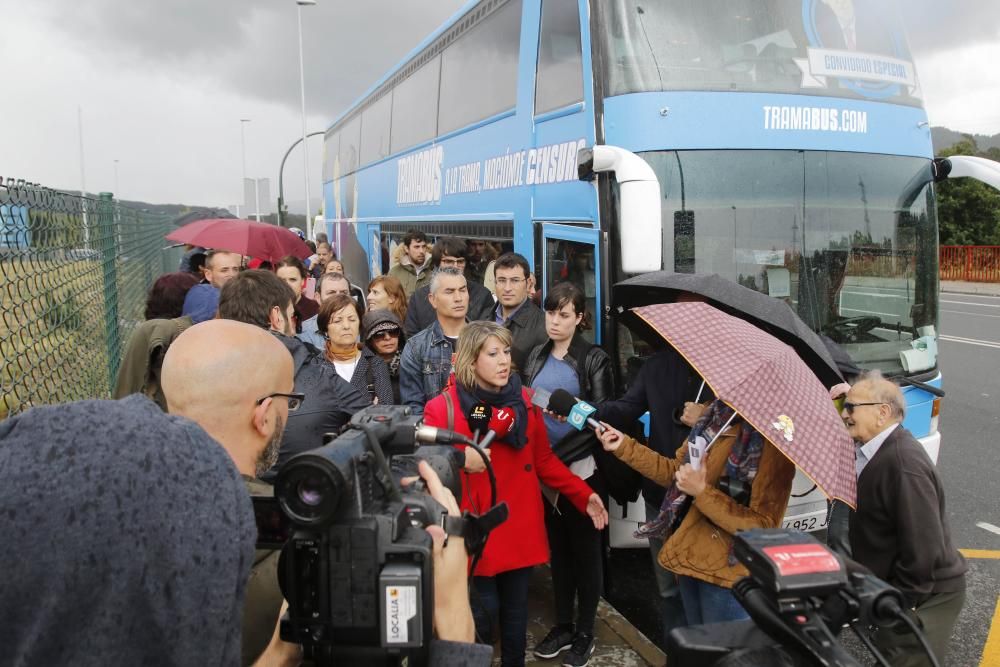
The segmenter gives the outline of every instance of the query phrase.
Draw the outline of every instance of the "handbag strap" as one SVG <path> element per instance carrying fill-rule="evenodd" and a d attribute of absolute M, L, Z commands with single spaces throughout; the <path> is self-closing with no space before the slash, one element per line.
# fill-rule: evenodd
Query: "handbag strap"
<path fill-rule="evenodd" d="M 454 430 L 454 404 L 450 393 L 446 390 L 443 394 L 445 399 L 447 415 L 447 426 L 448 430 Z"/>

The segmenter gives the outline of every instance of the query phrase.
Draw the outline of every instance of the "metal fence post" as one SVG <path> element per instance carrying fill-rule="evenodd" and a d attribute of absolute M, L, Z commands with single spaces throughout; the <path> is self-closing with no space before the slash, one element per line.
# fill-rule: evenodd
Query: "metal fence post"
<path fill-rule="evenodd" d="M 99 196 L 98 209 L 98 226 L 103 278 L 105 343 L 108 357 L 108 392 L 113 391 L 120 363 L 120 353 L 118 325 L 119 321 L 119 295 L 117 273 L 119 242 L 115 223 L 113 193 L 101 192 Z"/>

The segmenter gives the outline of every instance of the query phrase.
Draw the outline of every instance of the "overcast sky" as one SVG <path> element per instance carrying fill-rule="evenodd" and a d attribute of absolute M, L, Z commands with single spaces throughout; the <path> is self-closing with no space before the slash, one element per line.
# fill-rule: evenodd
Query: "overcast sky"
<path fill-rule="evenodd" d="M 240 118 L 252 119 L 246 126 L 247 175 L 272 178 L 272 195 L 277 197 L 277 171 L 283 153 L 301 133 L 296 2 L 289 0 L 0 0 L 3 103 L 0 107 L 0 178 L 15 177 L 67 189 L 80 188 L 78 106 L 82 111 L 86 187 L 90 191 L 113 190 L 118 159 L 118 192 L 125 199 L 223 206 L 240 199 L 241 152 Z M 376 79 L 461 6 L 465 0 L 318 0 L 318 6 L 303 8 L 308 130 L 322 130 Z M 994 134 L 1000 130 L 1000 0 L 901 0 L 931 123 L 961 131 Z M 286 200 L 303 200 L 302 154 L 294 152 L 285 168 Z M 321 138 L 310 139 L 310 186 L 314 200 L 320 197 Z"/>

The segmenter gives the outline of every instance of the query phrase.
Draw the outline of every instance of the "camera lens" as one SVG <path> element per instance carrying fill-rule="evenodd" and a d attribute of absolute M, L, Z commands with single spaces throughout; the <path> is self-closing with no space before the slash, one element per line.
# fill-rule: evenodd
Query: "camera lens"
<path fill-rule="evenodd" d="M 307 477 L 300 481 L 296 489 L 298 499 L 305 505 L 311 507 L 318 507 L 322 502 L 324 497 L 323 488 L 325 485 L 324 480 L 313 477 Z"/>

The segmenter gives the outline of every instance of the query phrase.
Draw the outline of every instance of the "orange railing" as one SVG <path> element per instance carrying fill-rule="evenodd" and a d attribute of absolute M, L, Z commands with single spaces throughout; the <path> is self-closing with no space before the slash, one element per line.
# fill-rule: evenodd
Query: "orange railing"
<path fill-rule="evenodd" d="M 1000 282 L 1000 246 L 940 246 L 940 280 L 956 280 L 980 282 Z"/>

